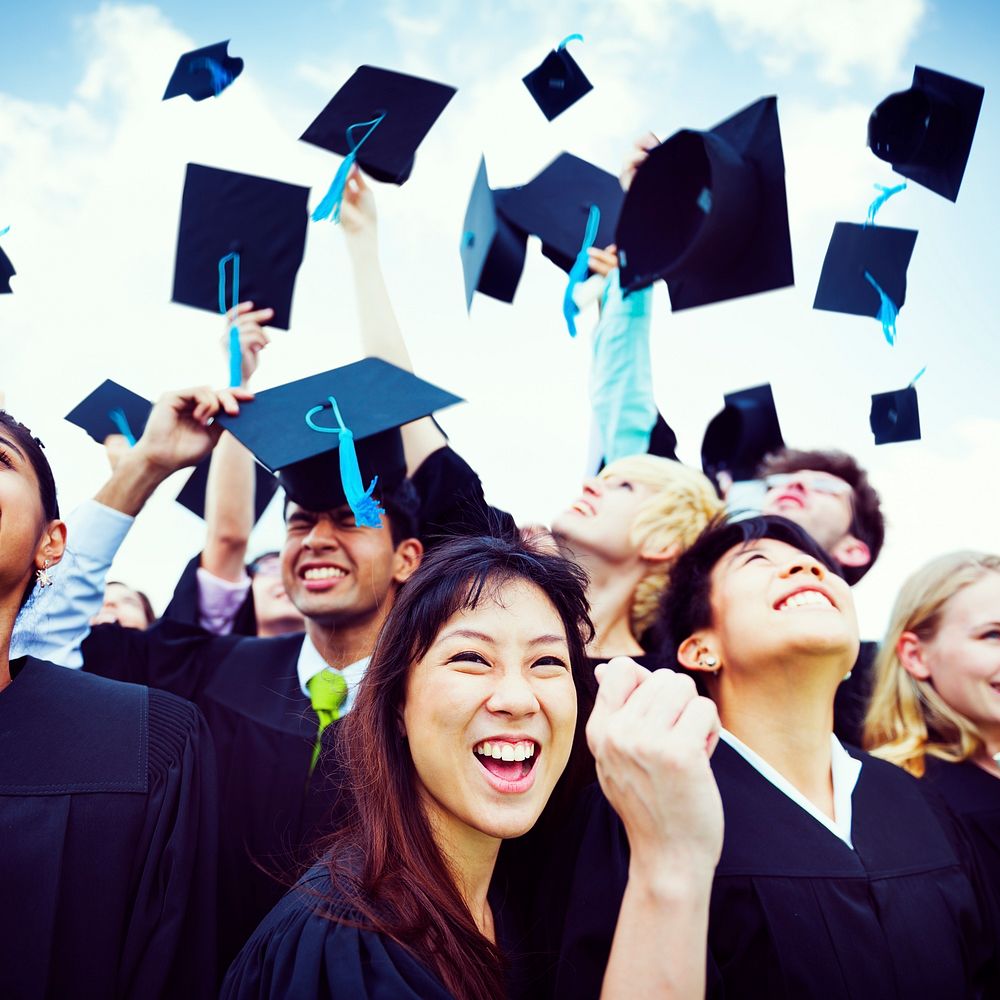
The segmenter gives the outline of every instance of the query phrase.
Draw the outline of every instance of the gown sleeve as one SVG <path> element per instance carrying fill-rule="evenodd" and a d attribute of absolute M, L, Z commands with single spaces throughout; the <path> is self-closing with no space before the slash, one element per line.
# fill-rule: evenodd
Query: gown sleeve
<path fill-rule="evenodd" d="M 136 997 L 180 996 L 198 998 L 216 995 L 216 861 L 218 842 L 214 752 L 204 718 L 194 705 L 161 691 L 149 690 L 148 790 L 144 821 L 133 858 L 133 892 L 131 912 L 122 949 L 119 996 Z"/>
<path fill-rule="evenodd" d="M 213 595 L 206 594 L 204 584 L 207 572 L 201 566 L 201 552 L 189 561 L 179 579 L 169 603 L 162 617 L 190 625 L 197 625 L 215 634 L 237 634 L 251 636 L 258 634 L 252 590 L 247 587 L 237 607 L 219 616 L 209 604 L 219 604 L 218 600 L 212 601 Z M 223 586 L 235 593 L 237 587 L 223 582 Z"/>
<path fill-rule="evenodd" d="M 374 1000 L 447 1000 L 450 996 L 438 979 L 401 945 L 374 932 L 331 919 L 336 913 L 324 896 L 323 887 L 329 884 L 324 875 L 308 876 L 290 891 L 257 928 L 228 971 L 220 995 L 221 1000 L 283 1000 L 287 998 Z"/>
<path fill-rule="evenodd" d="M 427 457 L 413 474 L 412 481 L 420 499 L 420 537 L 427 548 L 450 537 L 488 535 L 508 537 L 517 533 L 517 527 L 511 514 L 487 504 L 479 477 L 469 464 L 450 447 L 444 446 Z"/>

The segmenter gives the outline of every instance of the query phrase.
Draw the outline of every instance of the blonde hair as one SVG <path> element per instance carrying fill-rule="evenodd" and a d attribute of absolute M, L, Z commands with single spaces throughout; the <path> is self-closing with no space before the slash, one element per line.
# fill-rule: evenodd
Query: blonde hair
<path fill-rule="evenodd" d="M 613 462 L 601 471 L 599 478 L 622 478 L 648 486 L 656 491 L 638 510 L 630 530 L 630 540 L 638 548 L 664 549 L 677 542 L 685 550 L 723 507 L 711 482 L 703 474 L 676 461 L 652 455 L 645 454 L 626 457 Z M 630 612 L 630 620 L 634 635 L 640 636 L 654 623 L 661 594 L 669 583 L 671 561 L 655 562 L 634 590 Z"/>
<path fill-rule="evenodd" d="M 887 633 L 875 662 L 875 683 L 864 726 L 864 744 L 873 755 L 892 762 L 918 777 L 924 774 L 926 753 L 952 763 L 966 760 L 984 746 L 984 740 L 974 723 L 945 702 L 929 681 L 917 679 L 907 672 L 897 655 L 897 646 L 903 632 L 912 632 L 923 642 L 930 642 L 938 631 L 946 604 L 959 592 L 991 572 L 1000 573 L 1000 556 L 971 551 L 959 551 L 936 558 L 909 577 L 897 596 Z"/>

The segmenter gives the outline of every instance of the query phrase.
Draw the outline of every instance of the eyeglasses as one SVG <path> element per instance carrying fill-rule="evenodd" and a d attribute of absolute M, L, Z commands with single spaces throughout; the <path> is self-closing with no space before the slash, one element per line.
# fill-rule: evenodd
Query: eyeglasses
<path fill-rule="evenodd" d="M 770 474 L 764 479 L 764 483 L 768 490 L 780 488 L 795 483 L 810 491 L 835 496 L 848 496 L 854 491 L 848 482 L 831 476 L 812 475 L 796 473 Z"/>
<path fill-rule="evenodd" d="M 265 577 L 279 577 L 281 574 L 281 567 L 280 560 L 275 557 L 270 557 L 253 562 L 247 567 L 248 573 L 252 578 L 259 575 Z"/>

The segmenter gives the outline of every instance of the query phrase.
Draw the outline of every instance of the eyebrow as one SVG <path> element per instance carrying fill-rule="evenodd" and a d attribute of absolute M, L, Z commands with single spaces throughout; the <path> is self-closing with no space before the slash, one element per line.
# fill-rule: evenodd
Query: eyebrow
<path fill-rule="evenodd" d="M 436 642 L 442 642 L 454 638 L 466 638 L 484 642 L 492 645 L 496 645 L 496 640 L 487 634 L 469 629 L 455 629 L 440 637 Z M 545 634 L 528 641 L 527 646 L 531 647 L 547 645 L 554 643 L 566 643 L 566 636 L 554 634 Z"/>
<path fill-rule="evenodd" d="M 14 442 L 4 437 L 0 437 L 0 443 L 8 446 L 24 461 L 24 454 Z"/>

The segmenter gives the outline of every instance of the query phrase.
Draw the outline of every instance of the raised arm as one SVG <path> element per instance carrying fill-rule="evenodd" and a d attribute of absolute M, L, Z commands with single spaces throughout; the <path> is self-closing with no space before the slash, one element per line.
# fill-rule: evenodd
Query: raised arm
<path fill-rule="evenodd" d="M 705 994 L 709 900 L 714 870 L 721 852 L 723 827 L 722 804 L 708 761 L 718 740 L 719 722 L 713 703 L 698 696 L 690 678 L 662 669 L 651 674 L 630 660 L 619 658 L 597 668 L 599 692 L 587 729 L 601 787 L 626 829 L 630 851 L 628 877 L 601 992 L 603 1000 L 658 998 L 662 1000 L 700 1000 Z"/>
<path fill-rule="evenodd" d="M 379 357 L 407 371 L 413 371 L 413 364 L 390 300 L 379 260 L 378 247 L 377 217 L 374 196 L 356 167 L 348 178 L 341 207 L 341 226 L 345 234 L 358 304 L 362 344 L 365 355 Z M 429 455 L 447 445 L 447 440 L 431 418 L 425 418 L 402 427 L 402 434 L 409 475 L 413 474 Z"/>

